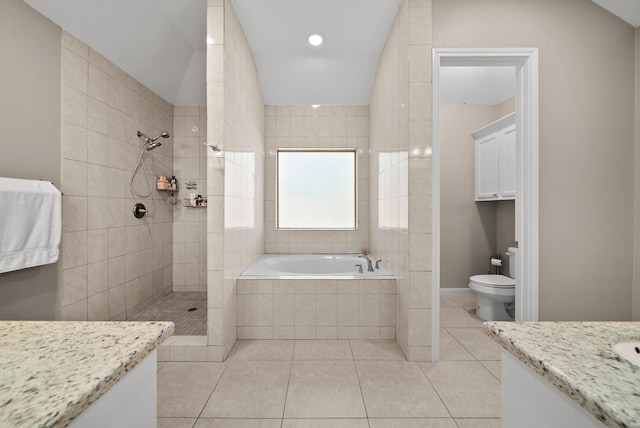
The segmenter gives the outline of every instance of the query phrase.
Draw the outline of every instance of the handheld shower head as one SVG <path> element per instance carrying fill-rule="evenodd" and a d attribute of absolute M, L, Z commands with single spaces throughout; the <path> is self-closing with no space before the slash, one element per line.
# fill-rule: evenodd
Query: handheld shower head
<path fill-rule="evenodd" d="M 160 137 L 164 138 L 168 138 L 171 136 L 167 132 L 163 132 L 157 136 L 151 139 L 141 132 L 141 131 L 137 131 L 137 137 L 143 138 L 144 142 L 141 148 L 142 149 L 146 148 L 147 152 L 161 146 L 161 142 L 156 142 Z"/>
<path fill-rule="evenodd" d="M 150 140 L 153 142 L 157 140 L 157 139 L 161 137 L 164 138 L 168 138 L 171 136 L 166 132 L 162 132 L 161 134 Z M 159 142 L 158 144 L 160 144 Z"/>
<path fill-rule="evenodd" d="M 151 139 L 146 148 L 147 151 L 150 151 L 162 145 L 160 142 L 156 142 L 152 140 Z"/>

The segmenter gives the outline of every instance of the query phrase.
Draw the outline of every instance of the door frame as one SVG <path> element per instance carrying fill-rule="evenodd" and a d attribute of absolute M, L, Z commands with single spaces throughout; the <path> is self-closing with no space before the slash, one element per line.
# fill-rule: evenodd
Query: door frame
<path fill-rule="evenodd" d="M 432 361 L 439 361 L 440 306 L 440 153 L 439 128 L 439 94 L 440 68 L 444 66 L 514 66 L 516 70 L 516 126 L 518 131 L 516 141 L 517 171 L 517 188 L 515 208 L 515 233 L 519 250 L 516 265 L 516 321 L 538 321 L 539 287 L 539 237 L 538 233 L 539 211 L 538 98 L 538 48 L 434 48 L 432 54 L 433 125 L 432 210 L 433 227 L 432 246 Z"/>

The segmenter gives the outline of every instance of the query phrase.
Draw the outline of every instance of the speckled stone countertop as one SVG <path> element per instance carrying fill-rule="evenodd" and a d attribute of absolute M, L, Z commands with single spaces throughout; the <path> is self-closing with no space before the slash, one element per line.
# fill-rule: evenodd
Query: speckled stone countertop
<path fill-rule="evenodd" d="M 484 329 L 487 334 L 499 343 L 508 351 L 609 427 L 640 427 L 640 367 L 636 367 L 621 358 L 612 350 L 611 345 L 619 342 L 631 340 L 640 340 L 640 322 L 484 322 Z"/>
<path fill-rule="evenodd" d="M 95 401 L 161 343 L 174 332 L 173 322 L 77 322 L 37 321 L 0 321 L 0 427 L 64 427 Z"/>

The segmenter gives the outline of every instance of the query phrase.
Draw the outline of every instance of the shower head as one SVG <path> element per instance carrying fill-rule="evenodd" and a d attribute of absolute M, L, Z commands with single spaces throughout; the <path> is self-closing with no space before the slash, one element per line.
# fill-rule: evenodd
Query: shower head
<path fill-rule="evenodd" d="M 145 135 L 145 134 L 140 131 L 137 131 L 137 136 L 143 138 L 144 142 L 143 144 L 143 148 L 146 147 L 146 150 L 149 151 L 161 146 L 161 142 L 156 142 L 160 137 L 165 138 L 169 138 L 170 136 L 167 132 L 163 132 L 157 136 L 151 139 Z"/>
<path fill-rule="evenodd" d="M 157 139 L 161 137 L 164 138 L 168 138 L 171 136 L 166 132 L 162 132 L 161 134 L 150 140 L 153 142 L 157 140 Z M 158 144 L 160 144 L 159 142 Z"/>

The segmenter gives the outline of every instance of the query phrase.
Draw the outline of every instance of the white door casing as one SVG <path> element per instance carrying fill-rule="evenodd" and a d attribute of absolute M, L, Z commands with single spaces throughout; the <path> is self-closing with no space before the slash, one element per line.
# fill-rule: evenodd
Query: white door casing
<path fill-rule="evenodd" d="M 538 216 L 539 209 L 538 178 L 538 48 L 435 48 L 432 53 L 433 99 L 433 168 L 432 217 L 433 221 L 432 252 L 432 361 L 439 361 L 440 301 L 440 155 L 439 128 L 439 83 L 440 68 L 444 66 L 513 66 L 516 70 L 516 155 L 517 160 L 516 209 L 515 233 L 519 249 L 516 280 L 516 321 L 538 321 L 539 253 Z"/>

